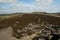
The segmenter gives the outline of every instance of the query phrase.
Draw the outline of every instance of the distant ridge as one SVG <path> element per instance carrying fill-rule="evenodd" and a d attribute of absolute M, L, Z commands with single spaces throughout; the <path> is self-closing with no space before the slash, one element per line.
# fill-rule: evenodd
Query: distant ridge
<path fill-rule="evenodd" d="M 53 13 L 41 12 L 33 12 L 31 13 L 13 13 L 7 14 L 9 13 L 5 14 L 0 14 L 0 16 L 6 16 L 15 15 L 19 14 L 17 15 L 22 14 L 43 14 L 52 15 L 56 15 L 60 16 L 60 13 Z"/>

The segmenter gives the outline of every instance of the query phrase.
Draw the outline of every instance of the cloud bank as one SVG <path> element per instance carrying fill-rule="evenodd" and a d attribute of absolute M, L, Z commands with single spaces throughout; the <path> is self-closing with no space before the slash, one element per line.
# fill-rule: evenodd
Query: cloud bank
<path fill-rule="evenodd" d="M 0 3 L 16 3 L 18 1 L 16 0 L 0 0 Z"/>
<path fill-rule="evenodd" d="M 16 0 L 0 0 L 0 3 L 11 3 L 8 5 L 11 5 L 7 8 L 3 7 L 5 8 L 0 8 L 0 13 L 5 12 L 3 13 L 7 13 L 20 12 L 42 12 L 40 11 L 49 12 L 56 12 L 60 11 L 59 6 L 57 9 L 57 7 L 52 5 L 54 2 L 54 0 L 33 0 L 35 1 L 31 4 L 26 3 L 28 4 L 26 4 L 21 1 L 19 2 Z"/>

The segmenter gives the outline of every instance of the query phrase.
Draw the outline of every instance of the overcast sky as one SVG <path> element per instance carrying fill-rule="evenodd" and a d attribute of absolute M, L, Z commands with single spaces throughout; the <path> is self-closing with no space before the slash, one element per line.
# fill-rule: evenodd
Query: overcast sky
<path fill-rule="evenodd" d="M 42 12 L 40 11 L 47 12 L 60 12 L 60 0 L 0 0 L 0 14 L 5 13 L 9 13 L 22 12 Z"/>

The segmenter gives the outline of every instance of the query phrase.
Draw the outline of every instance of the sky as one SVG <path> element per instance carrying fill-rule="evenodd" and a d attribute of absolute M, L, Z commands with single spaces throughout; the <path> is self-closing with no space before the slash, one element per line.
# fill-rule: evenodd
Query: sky
<path fill-rule="evenodd" d="M 56 12 L 60 12 L 60 0 L 0 0 L 0 14 L 11 13 L 24 12 L 51 12 L 49 13 Z"/>

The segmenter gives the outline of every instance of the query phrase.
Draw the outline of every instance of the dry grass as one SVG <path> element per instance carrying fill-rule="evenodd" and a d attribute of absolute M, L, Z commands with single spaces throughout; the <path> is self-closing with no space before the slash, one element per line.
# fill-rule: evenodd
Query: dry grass
<path fill-rule="evenodd" d="M 56 24 L 60 25 L 60 17 L 50 16 L 42 14 L 17 14 L 15 15 L 5 16 L 1 16 L 0 19 L 1 17 L 0 22 L 0 27 L 4 27 L 5 25 L 5 27 L 15 25 L 15 24 L 19 26 L 23 26 L 21 27 L 24 28 L 24 26 L 28 25 L 30 23 L 37 23 L 38 19 L 40 18 L 41 19 L 40 22 L 41 20 L 40 24 L 43 22 L 52 24 Z M 15 23 L 18 22 L 17 24 Z"/>
<path fill-rule="evenodd" d="M 18 29 L 22 30 L 24 28 L 30 23 L 36 23 L 37 24 L 37 21 L 40 19 L 39 24 L 41 25 L 43 23 L 44 24 L 44 23 L 47 23 L 47 24 L 55 24 L 55 25 L 60 25 L 60 17 L 50 16 L 49 15 L 44 15 L 44 14 L 22 14 L 22 15 L 21 14 L 17 14 L 17 15 L 3 16 L 1 17 L 3 20 L 0 20 L 0 29 L 2 29 L 11 26 L 14 32 L 14 33 L 17 32 Z M 33 32 L 32 31 L 27 32 L 28 35 L 31 35 Z M 45 22 L 43 23 L 43 22 Z"/>

